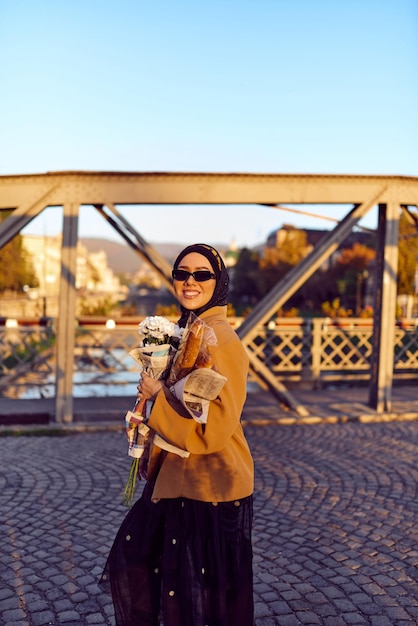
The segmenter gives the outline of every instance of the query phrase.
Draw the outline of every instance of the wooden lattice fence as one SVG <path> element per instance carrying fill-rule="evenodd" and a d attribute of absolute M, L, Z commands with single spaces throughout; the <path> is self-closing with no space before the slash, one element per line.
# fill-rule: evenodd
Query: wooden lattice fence
<path fill-rule="evenodd" d="M 372 351 L 372 320 L 354 319 L 350 318 L 334 320 L 326 318 L 305 319 L 299 318 L 279 318 L 265 326 L 260 326 L 248 347 L 270 370 L 282 383 L 310 382 L 315 387 L 331 381 L 339 382 L 369 379 L 370 374 L 370 363 Z M 103 319 L 91 321 L 85 320 L 78 324 L 75 344 L 74 395 L 89 393 L 88 388 L 99 384 L 107 388 L 107 395 L 124 395 L 138 376 L 138 367 L 126 354 L 138 342 L 137 321 L 117 320 L 115 325 Z M 18 398 L 29 391 L 34 397 L 41 395 L 54 395 L 55 375 L 55 328 L 53 324 L 40 324 L 32 322 L 11 327 L 0 326 L 0 395 Z M 395 333 L 394 380 L 418 378 L 418 320 L 396 323 Z M 235 327 L 240 326 L 241 320 L 235 317 L 230 323 Z"/>

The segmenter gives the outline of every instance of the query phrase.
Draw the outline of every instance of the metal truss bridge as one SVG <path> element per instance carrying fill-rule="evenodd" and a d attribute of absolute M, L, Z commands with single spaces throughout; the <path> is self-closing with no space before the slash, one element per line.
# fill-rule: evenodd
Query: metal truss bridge
<path fill-rule="evenodd" d="M 293 397 L 260 355 L 254 343 L 258 328 L 268 320 L 332 254 L 373 207 L 378 207 L 377 251 L 374 282 L 376 286 L 369 389 L 369 405 L 380 413 L 391 411 L 391 393 L 393 381 L 399 218 L 402 211 L 418 227 L 418 177 L 395 176 L 195 173 L 150 173 L 65 171 L 31 175 L 0 176 L 0 211 L 13 211 L 0 225 L 0 249 L 46 208 L 55 207 L 63 210 L 61 270 L 56 352 L 56 385 L 55 416 L 57 422 L 71 422 L 73 413 L 73 373 L 75 340 L 76 264 L 79 212 L 82 205 L 92 205 L 138 255 L 154 268 L 168 288 L 172 290 L 170 275 L 171 267 L 118 210 L 121 205 L 167 205 L 167 211 L 176 211 L 176 205 L 194 205 L 199 220 L 199 205 L 205 205 L 205 216 L 209 205 L 260 205 L 279 208 L 281 204 L 321 204 L 350 205 L 350 210 L 323 238 L 307 257 L 290 271 L 258 304 L 238 328 L 237 332 L 249 354 L 252 376 L 264 387 L 291 403 Z"/>

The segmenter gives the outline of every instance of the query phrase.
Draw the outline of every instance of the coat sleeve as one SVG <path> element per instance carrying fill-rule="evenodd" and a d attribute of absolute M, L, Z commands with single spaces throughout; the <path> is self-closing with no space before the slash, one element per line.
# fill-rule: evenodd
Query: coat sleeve
<path fill-rule="evenodd" d="M 176 446 L 186 450 L 193 454 L 206 455 L 222 450 L 235 431 L 240 419 L 246 396 L 246 387 L 248 371 L 248 357 L 239 339 L 233 331 L 228 329 L 227 333 L 217 333 L 218 344 L 214 356 L 216 368 L 227 380 L 217 399 L 211 402 L 209 410 L 207 424 L 203 426 L 191 418 L 186 418 L 184 410 L 166 388 L 160 391 L 155 401 L 149 420 L 149 425 L 166 440 Z"/>

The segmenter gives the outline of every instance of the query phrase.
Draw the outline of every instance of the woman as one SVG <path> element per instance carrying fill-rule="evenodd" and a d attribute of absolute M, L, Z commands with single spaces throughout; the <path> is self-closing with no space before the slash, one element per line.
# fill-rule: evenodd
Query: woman
<path fill-rule="evenodd" d="M 128 514 L 119 530 L 110 554 L 103 579 L 110 580 L 117 626 L 158 626 L 161 618 L 165 626 L 253 626 L 252 558 L 251 537 L 252 518 L 253 462 L 240 422 L 241 414 L 246 395 L 248 360 L 245 350 L 227 320 L 228 274 L 220 255 L 213 247 L 203 244 L 195 244 L 184 249 L 176 259 L 172 273 L 174 290 L 183 314 L 178 324 L 185 326 L 191 310 L 213 329 L 217 339 L 217 346 L 213 356 L 216 368 L 227 380 L 217 399 L 211 402 L 206 425 L 202 425 L 190 417 L 168 387 L 144 374 L 138 387 L 139 395 L 155 401 L 147 424 L 171 444 L 191 453 L 187 458 L 153 447 L 150 458 L 148 479 L 141 497 Z"/>

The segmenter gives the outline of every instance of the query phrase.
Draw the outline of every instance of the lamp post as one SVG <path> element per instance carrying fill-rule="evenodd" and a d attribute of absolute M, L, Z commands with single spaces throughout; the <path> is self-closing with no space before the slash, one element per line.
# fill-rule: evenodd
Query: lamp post
<path fill-rule="evenodd" d="M 368 278 L 369 274 L 367 270 L 362 271 L 357 273 L 356 294 L 356 316 L 359 317 L 362 308 L 363 302 L 363 284 Z"/>

